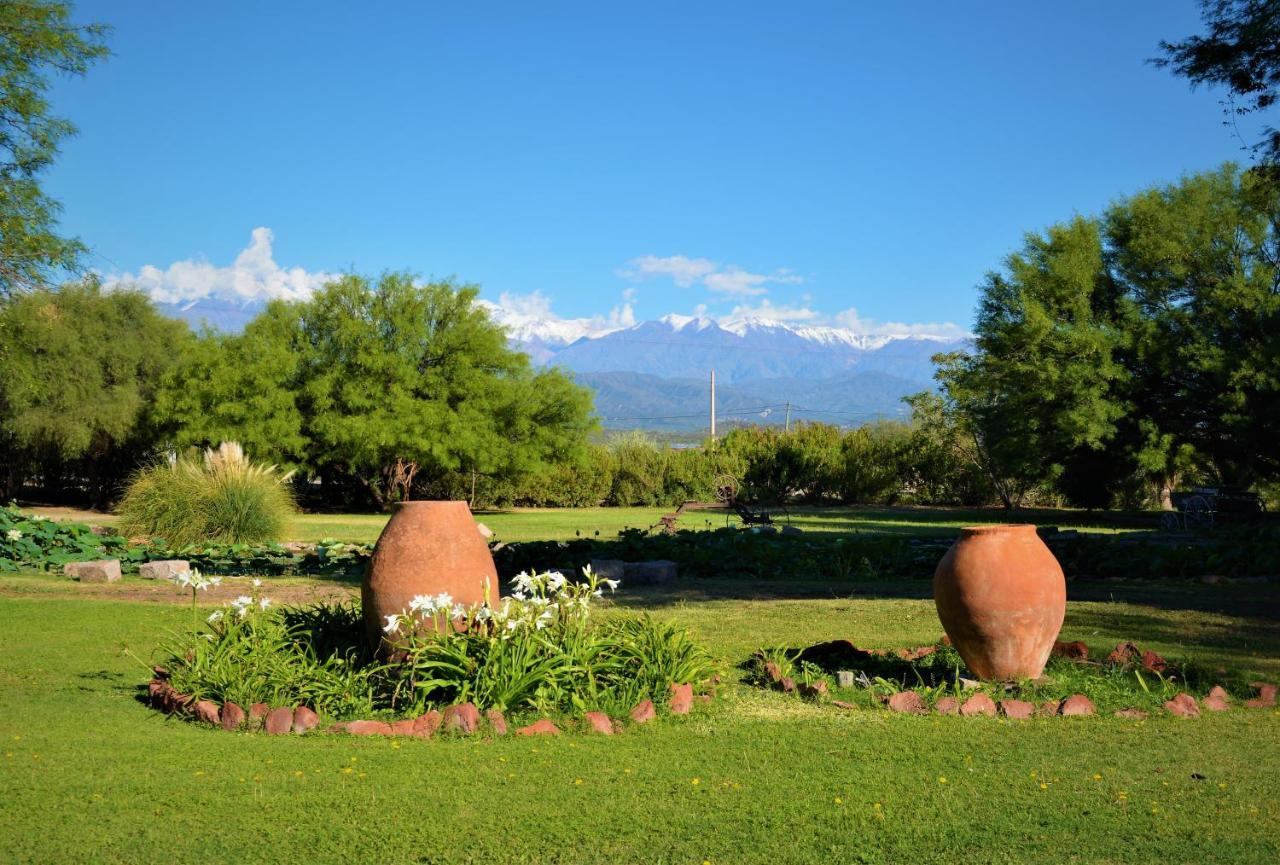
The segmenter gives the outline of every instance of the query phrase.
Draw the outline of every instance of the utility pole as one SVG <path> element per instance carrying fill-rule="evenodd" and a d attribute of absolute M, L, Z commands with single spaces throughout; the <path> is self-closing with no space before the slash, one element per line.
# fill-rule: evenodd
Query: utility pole
<path fill-rule="evenodd" d="M 786 409 L 785 432 L 789 433 L 790 429 L 791 409 L 791 403 L 788 401 L 786 405 Z"/>
<path fill-rule="evenodd" d="M 715 386 L 715 372 L 712 368 L 710 375 L 710 435 L 713 441 L 716 437 L 716 409 Z"/>

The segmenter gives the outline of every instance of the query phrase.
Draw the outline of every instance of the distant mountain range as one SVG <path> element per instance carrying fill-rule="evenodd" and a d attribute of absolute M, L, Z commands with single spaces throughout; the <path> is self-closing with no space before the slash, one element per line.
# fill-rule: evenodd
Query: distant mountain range
<path fill-rule="evenodd" d="M 928 335 L 862 335 L 842 328 L 796 325 L 751 319 L 729 320 L 673 315 L 624 327 L 597 319 L 533 318 L 485 301 L 493 319 L 507 327 L 513 347 L 528 353 L 535 364 L 560 366 L 596 393 L 596 409 L 607 429 L 639 428 L 694 433 L 708 427 L 710 372 L 716 372 L 718 425 L 726 427 L 738 423 L 783 424 L 790 404 L 791 419 L 854 425 L 878 418 L 901 418 L 908 412 L 901 397 L 934 387 L 932 355 L 962 348 L 966 340 Z M 183 306 L 159 305 L 167 314 L 226 330 L 238 330 L 261 309 L 261 304 L 241 306 L 209 299 Z"/>

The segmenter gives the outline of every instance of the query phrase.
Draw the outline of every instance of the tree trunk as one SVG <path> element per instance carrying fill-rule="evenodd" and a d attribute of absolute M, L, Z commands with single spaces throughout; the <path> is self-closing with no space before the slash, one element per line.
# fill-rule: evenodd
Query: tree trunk
<path fill-rule="evenodd" d="M 1166 475 L 1158 478 L 1157 483 L 1159 501 L 1161 510 L 1166 511 L 1172 511 L 1175 509 L 1172 501 L 1172 493 L 1177 484 L 1178 479 L 1176 475 Z"/>
<path fill-rule="evenodd" d="M 383 507 L 392 502 L 409 500 L 413 481 L 419 469 L 419 465 L 414 461 L 397 458 L 394 462 L 384 467 L 382 471 L 385 500 L 381 505 Z"/>

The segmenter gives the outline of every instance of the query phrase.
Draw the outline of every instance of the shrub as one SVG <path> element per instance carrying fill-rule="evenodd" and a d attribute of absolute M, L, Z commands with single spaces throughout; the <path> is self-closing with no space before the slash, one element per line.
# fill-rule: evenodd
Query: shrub
<path fill-rule="evenodd" d="M 121 530 L 128 535 L 144 535 L 163 538 L 176 548 L 208 541 L 233 544 L 262 542 L 280 537 L 294 506 L 287 475 L 279 474 L 274 466 L 250 463 L 237 443 L 224 443 L 216 450 L 206 450 L 201 458 L 184 456 L 143 469 L 135 476 L 119 506 Z"/>
<path fill-rule="evenodd" d="M 68 562 L 111 557 L 128 561 L 141 559 L 141 554 L 132 555 L 123 538 L 113 534 L 99 535 L 88 526 L 80 523 L 54 521 L 37 515 L 24 514 L 14 504 L 0 509 L 0 571 L 15 571 L 22 565 L 45 568 L 58 567 Z"/>

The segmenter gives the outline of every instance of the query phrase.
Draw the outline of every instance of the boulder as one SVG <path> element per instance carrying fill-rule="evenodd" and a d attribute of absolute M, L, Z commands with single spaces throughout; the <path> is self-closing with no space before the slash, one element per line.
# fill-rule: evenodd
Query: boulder
<path fill-rule="evenodd" d="M 814 700 L 818 700 L 829 695 L 829 689 L 826 681 L 821 679 L 811 684 L 800 684 L 799 689 L 800 695 L 807 699 Z"/>
<path fill-rule="evenodd" d="M 294 712 L 292 708 L 286 707 L 279 707 L 268 712 L 265 717 L 264 728 L 266 733 L 272 735 L 279 735 L 291 732 L 293 727 L 293 720 Z"/>
<path fill-rule="evenodd" d="M 940 714 L 951 715 L 958 714 L 960 706 L 960 700 L 953 696 L 945 696 L 937 701 L 934 707 L 935 712 Z"/>
<path fill-rule="evenodd" d="M 1201 701 L 1201 705 L 1206 709 L 1217 712 L 1226 711 L 1229 707 L 1230 698 L 1225 689 L 1220 686 L 1214 686 L 1209 692 L 1205 698 Z"/>
<path fill-rule="evenodd" d="M 525 736 L 544 735 L 559 735 L 561 732 L 557 726 L 549 719 L 543 718 L 527 726 L 520 728 L 516 731 L 517 735 Z"/>
<path fill-rule="evenodd" d="M 625 562 L 621 560 L 607 559 L 592 559 L 589 564 L 592 571 L 599 579 L 608 579 L 622 581 L 625 576 Z"/>
<path fill-rule="evenodd" d="M 447 731 L 460 733 L 469 735 L 475 732 L 479 725 L 480 715 L 474 704 L 468 702 L 448 707 L 444 710 L 442 718 L 443 728 Z"/>
<path fill-rule="evenodd" d="M 584 714 L 584 719 L 588 724 L 590 731 L 596 733 L 603 735 L 612 735 L 614 731 L 611 719 L 604 712 L 593 711 Z"/>
<path fill-rule="evenodd" d="M 292 729 L 294 733 L 300 734 L 305 733 L 317 727 L 319 723 L 318 715 L 311 708 L 304 706 L 299 706 L 294 709 L 292 719 Z"/>
<path fill-rule="evenodd" d="M 893 712 L 912 714 L 925 714 L 928 710 L 923 700 L 918 693 L 911 691 L 901 691 L 890 696 L 887 702 L 888 709 Z"/>
<path fill-rule="evenodd" d="M 1141 655 L 1141 665 L 1144 670 L 1157 673 L 1163 673 L 1167 671 L 1168 667 L 1167 661 L 1157 653 L 1148 649 Z"/>
<path fill-rule="evenodd" d="M 156 560 L 141 564 L 139 568 L 139 576 L 144 579 L 168 580 L 182 573 L 190 573 L 190 563 L 185 560 Z"/>
<path fill-rule="evenodd" d="M 119 560 L 111 559 L 93 561 L 79 562 L 71 562 L 64 565 L 64 574 L 68 577 L 87 583 L 109 583 L 121 581 L 121 570 Z"/>
<path fill-rule="evenodd" d="M 1180 693 L 1163 704 L 1165 709 L 1174 715 L 1179 717 L 1196 718 L 1200 716 L 1200 710 L 1195 698 L 1186 693 Z"/>
<path fill-rule="evenodd" d="M 692 709 L 693 698 L 692 685 L 687 684 L 674 684 L 670 686 L 671 693 L 669 708 L 672 714 L 686 714 Z"/>
<path fill-rule="evenodd" d="M 1088 658 L 1088 648 L 1086 644 L 1081 641 L 1064 642 L 1060 641 L 1055 641 L 1051 654 L 1055 656 L 1063 657 L 1075 661 L 1086 661 Z"/>
<path fill-rule="evenodd" d="M 433 709 L 426 712 L 413 721 L 413 730 L 412 734 L 420 738 L 431 738 L 439 728 L 442 721 L 442 717 L 439 711 Z"/>
<path fill-rule="evenodd" d="M 392 735 L 392 729 L 390 724 L 383 722 L 371 720 L 358 720 L 336 725 L 333 730 L 361 736 L 380 735 Z"/>
<path fill-rule="evenodd" d="M 624 583 L 631 585 L 657 585 L 673 582 L 678 576 L 678 566 L 676 562 L 665 560 L 655 560 L 635 563 L 627 562 L 624 566 Z"/>
<path fill-rule="evenodd" d="M 248 718 L 251 725 L 256 725 L 263 721 L 270 711 L 270 707 L 264 703 L 255 703 L 251 705 Z"/>
<path fill-rule="evenodd" d="M 785 535 L 791 535 L 796 536 L 804 534 L 803 530 L 798 527 L 790 525 L 786 525 L 781 528 L 781 533 Z"/>
<path fill-rule="evenodd" d="M 1107 657 L 1106 663 L 1115 666 L 1126 666 L 1141 657 L 1141 651 L 1137 645 L 1131 642 L 1120 642 L 1115 648 Z"/>
<path fill-rule="evenodd" d="M 504 714 L 500 711 L 496 709 L 489 709 L 484 713 L 490 727 L 496 736 L 504 736 L 508 734 L 508 725 Z"/>
<path fill-rule="evenodd" d="M 390 722 L 390 734 L 394 736 L 412 736 L 414 732 L 415 719 L 403 719 L 394 722 Z"/>
<path fill-rule="evenodd" d="M 1095 714 L 1096 710 L 1094 704 L 1084 694 L 1075 694 L 1063 700 L 1058 709 L 1058 714 L 1062 716 L 1090 716 Z"/>
<path fill-rule="evenodd" d="M 771 684 L 776 685 L 782 680 L 783 676 L 779 665 L 773 661 L 767 661 L 763 667 L 765 679 Z"/>
<path fill-rule="evenodd" d="M 1003 700 L 999 702 L 999 710 L 1005 717 L 1013 719 L 1026 719 L 1030 718 L 1034 715 L 1036 708 L 1034 704 L 1029 702 L 1013 699 Z"/>
<path fill-rule="evenodd" d="M 995 703 L 984 692 L 977 692 L 967 699 L 959 708 L 959 715 L 966 716 L 986 715 L 992 717 L 997 716 L 997 709 Z"/>
<path fill-rule="evenodd" d="M 220 714 L 220 723 L 223 730 L 230 731 L 234 731 L 241 727 L 246 721 L 246 714 L 242 707 L 233 702 L 227 702 L 222 706 Z"/>
<path fill-rule="evenodd" d="M 656 711 L 652 700 L 644 700 L 632 709 L 629 716 L 631 720 L 638 724 L 643 724 L 653 720 L 656 716 Z"/>
<path fill-rule="evenodd" d="M 198 722 L 214 725 L 220 725 L 220 715 L 218 705 L 212 701 L 208 700 L 198 700 L 192 707 L 192 714 Z"/>
<path fill-rule="evenodd" d="M 1046 716 L 1054 716 L 1058 715 L 1061 705 L 1061 701 L 1051 700 L 1043 702 L 1039 708 L 1040 714 Z"/>
<path fill-rule="evenodd" d="M 1251 682 L 1250 684 L 1257 689 L 1259 693 L 1257 698 L 1251 699 L 1245 702 L 1245 706 L 1249 708 L 1270 708 L 1275 706 L 1277 701 L 1277 685 L 1261 682 Z"/>

